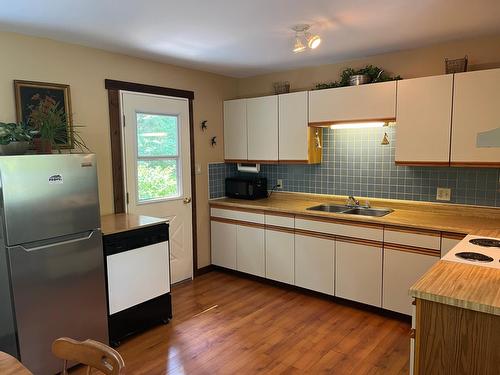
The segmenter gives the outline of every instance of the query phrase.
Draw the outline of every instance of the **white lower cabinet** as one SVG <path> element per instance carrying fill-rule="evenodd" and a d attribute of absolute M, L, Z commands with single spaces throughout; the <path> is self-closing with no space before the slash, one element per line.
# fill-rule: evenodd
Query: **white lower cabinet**
<path fill-rule="evenodd" d="M 351 242 L 345 242 L 336 240 L 336 249 L 335 295 L 339 297 L 371 305 L 380 307 L 382 302 L 382 246 L 374 246 Z"/>
<path fill-rule="evenodd" d="M 290 284 L 294 284 L 294 252 L 295 244 L 293 232 L 288 232 L 269 229 L 265 229 L 265 250 L 266 278 Z"/>
<path fill-rule="evenodd" d="M 409 295 L 409 289 L 430 267 L 440 259 L 438 256 L 434 256 L 409 252 L 399 250 L 384 248 L 384 271 L 383 300 L 382 307 L 389 310 L 394 311 L 408 315 L 412 314 L 412 299 Z"/>
<path fill-rule="evenodd" d="M 321 238 L 310 236 L 295 234 L 295 285 L 301 287 L 332 295 L 334 294 L 334 279 L 335 244 L 332 239 Z"/>
<path fill-rule="evenodd" d="M 239 271 L 263 277 L 265 276 L 265 248 L 264 229 L 262 228 L 241 225 L 237 225 L 236 242 L 236 269 Z"/>
<path fill-rule="evenodd" d="M 236 269 L 236 242 L 237 226 L 233 224 L 215 221 L 211 220 L 211 254 L 212 264 L 223 267 L 232 269 Z"/>

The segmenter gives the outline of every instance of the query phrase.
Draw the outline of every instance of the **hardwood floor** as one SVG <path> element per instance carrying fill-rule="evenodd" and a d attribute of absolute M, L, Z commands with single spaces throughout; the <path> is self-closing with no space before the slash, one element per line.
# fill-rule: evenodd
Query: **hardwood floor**
<path fill-rule="evenodd" d="M 410 323 L 298 291 L 289 290 L 264 283 L 217 271 L 202 275 L 194 281 L 175 286 L 173 290 L 174 319 L 167 325 L 161 326 L 125 341 L 118 349 L 125 361 L 128 374 L 257 374 L 385 374 L 408 374 Z"/>

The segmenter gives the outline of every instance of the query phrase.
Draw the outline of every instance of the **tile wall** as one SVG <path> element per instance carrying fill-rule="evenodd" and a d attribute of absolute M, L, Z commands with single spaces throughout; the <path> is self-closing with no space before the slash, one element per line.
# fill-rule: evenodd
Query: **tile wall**
<path fill-rule="evenodd" d="M 261 165 L 260 175 L 268 178 L 268 189 L 274 187 L 278 178 L 283 180 L 283 191 L 343 195 L 424 201 L 436 201 L 436 187 L 447 187 L 452 189 L 451 203 L 492 206 L 500 207 L 500 198 L 499 169 L 479 168 L 412 167 L 396 166 L 394 162 L 397 126 L 387 128 L 324 130 L 323 135 L 323 163 L 316 165 Z M 224 177 L 238 175 L 235 164 L 209 164 L 209 189 L 210 199 L 224 196 Z M 389 145 L 380 144 L 386 131 L 390 141 Z"/>

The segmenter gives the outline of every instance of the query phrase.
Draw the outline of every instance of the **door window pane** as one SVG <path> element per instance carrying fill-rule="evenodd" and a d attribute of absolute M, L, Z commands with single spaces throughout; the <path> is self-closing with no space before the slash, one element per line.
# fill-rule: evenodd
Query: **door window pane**
<path fill-rule="evenodd" d="M 137 170 L 138 196 L 139 203 L 140 202 L 157 199 L 161 199 L 175 197 L 179 197 L 178 174 L 177 159 L 164 159 L 162 160 L 138 160 Z"/>
<path fill-rule="evenodd" d="M 137 127 L 137 152 L 139 157 L 176 157 L 178 154 L 178 116 L 141 113 L 136 113 Z"/>

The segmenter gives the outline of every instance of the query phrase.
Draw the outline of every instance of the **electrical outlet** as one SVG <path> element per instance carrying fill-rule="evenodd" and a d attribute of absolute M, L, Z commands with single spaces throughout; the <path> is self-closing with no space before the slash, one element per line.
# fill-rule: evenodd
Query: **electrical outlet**
<path fill-rule="evenodd" d="M 451 189 L 449 188 L 440 188 L 438 187 L 437 189 L 436 200 L 443 201 L 450 201 L 451 199 Z"/>
<path fill-rule="evenodd" d="M 276 188 L 278 189 L 282 189 L 283 187 L 283 180 L 281 179 L 277 179 Z"/>

